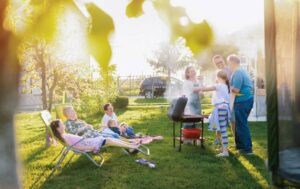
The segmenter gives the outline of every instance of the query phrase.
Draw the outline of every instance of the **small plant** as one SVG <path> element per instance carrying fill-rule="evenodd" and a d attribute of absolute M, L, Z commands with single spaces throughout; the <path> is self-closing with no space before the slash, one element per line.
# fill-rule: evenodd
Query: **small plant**
<path fill-rule="evenodd" d="M 124 96 L 120 96 L 118 97 L 117 97 L 113 103 L 113 106 L 118 109 L 124 109 L 128 106 L 129 102 L 129 101 L 128 97 Z"/>

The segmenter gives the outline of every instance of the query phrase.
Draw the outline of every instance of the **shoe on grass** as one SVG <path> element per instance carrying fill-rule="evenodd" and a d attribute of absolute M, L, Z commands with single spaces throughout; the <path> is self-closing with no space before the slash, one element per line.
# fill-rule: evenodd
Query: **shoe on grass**
<path fill-rule="evenodd" d="M 240 154 L 247 155 L 253 155 L 255 154 L 251 151 L 246 151 L 242 149 L 240 149 L 239 152 Z"/>
<path fill-rule="evenodd" d="M 218 154 L 217 153 L 216 157 L 228 157 L 229 155 L 229 153 L 227 152 L 223 152 Z"/>
<path fill-rule="evenodd" d="M 221 147 L 222 148 L 218 148 L 214 149 L 217 150 L 215 151 L 220 153 L 223 152 L 223 148 Z"/>

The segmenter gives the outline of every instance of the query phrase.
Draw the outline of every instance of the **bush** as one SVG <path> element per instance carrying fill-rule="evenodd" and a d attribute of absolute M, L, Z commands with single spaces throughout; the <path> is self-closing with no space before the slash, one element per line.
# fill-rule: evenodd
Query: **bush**
<path fill-rule="evenodd" d="M 85 119 L 91 116 L 93 116 L 100 113 L 102 109 L 101 104 L 103 103 L 101 99 L 100 95 L 82 95 L 80 98 L 79 106 L 77 108 L 76 106 L 77 113 L 78 111 L 79 116 L 81 119 Z"/>
<path fill-rule="evenodd" d="M 129 102 L 129 98 L 125 96 L 120 96 L 116 98 L 113 104 L 114 107 L 118 109 L 124 109 L 128 106 Z"/>

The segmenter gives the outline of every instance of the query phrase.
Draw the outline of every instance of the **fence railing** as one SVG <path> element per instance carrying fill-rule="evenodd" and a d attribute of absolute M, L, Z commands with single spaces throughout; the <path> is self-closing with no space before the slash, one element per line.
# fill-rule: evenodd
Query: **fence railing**
<path fill-rule="evenodd" d="M 139 96 L 140 90 L 140 86 L 142 81 L 147 78 L 158 76 L 155 74 L 151 75 L 137 75 L 121 76 L 117 76 L 117 83 L 118 91 L 120 95 L 129 96 Z"/>

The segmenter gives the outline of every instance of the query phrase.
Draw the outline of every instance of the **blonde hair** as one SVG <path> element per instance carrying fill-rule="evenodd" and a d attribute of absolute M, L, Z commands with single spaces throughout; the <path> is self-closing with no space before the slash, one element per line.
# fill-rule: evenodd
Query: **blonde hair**
<path fill-rule="evenodd" d="M 116 125 L 113 125 L 114 121 L 115 120 L 110 119 L 107 124 L 108 127 L 112 127 Z"/>
<path fill-rule="evenodd" d="M 71 106 L 67 106 L 63 108 L 63 112 L 64 116 L 68 117 L 66 116 L 71 112 L 69 111 L 73 110 L 73 107 Z"/>

